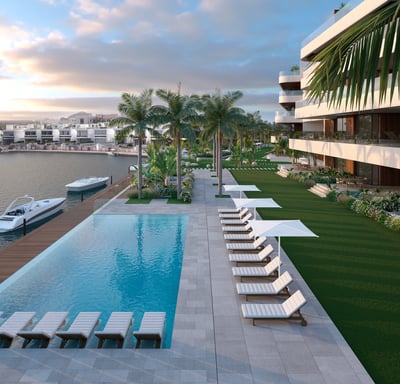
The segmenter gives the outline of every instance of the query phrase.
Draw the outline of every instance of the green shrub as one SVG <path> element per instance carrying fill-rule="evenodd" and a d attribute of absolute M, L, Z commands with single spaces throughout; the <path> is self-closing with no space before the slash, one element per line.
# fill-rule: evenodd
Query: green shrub
<path fill-rule="evenodd" d="M 309 178 L 308 178 L 304 180 L 304 185 L 308 188 L 309 188 L 313 187 L 316 183 L 313 179 Z"/>
<path fill-rule="evenodd" d="M 400 218 L 399 216 L 387 215 L 384 225 L 388 228 L 394 231 L 400 232 Z"/>
<path fill-rule="evenodd" d="M 337 201 L 337 195 L 336 191 L 332 191 L 328 193 L 327 196 L 326 195 L 328 201 L 335 202 Z"/>
<path fill-rule="evenodd" d="M 133 191 L 128 194 L 129 199 L 137 199 L 138 197 L 138 191 L 136 190 L 137 191 Z"/>
<path fill-rule="evenodd" d="M 184 202 L 187 203 L 191 203 L 192 199 L 192 195 L 190 191 L 184 190 L 183 190 L 180 195 L 180 199 Z"/>

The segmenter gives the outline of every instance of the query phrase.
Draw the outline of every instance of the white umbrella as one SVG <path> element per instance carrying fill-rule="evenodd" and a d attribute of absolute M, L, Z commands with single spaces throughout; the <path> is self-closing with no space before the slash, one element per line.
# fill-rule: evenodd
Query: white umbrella
<path fill-rule="evenodd" d="M 266 237 L 270 236 L 278 237 L 278 256 L 280 260 L 280 237 L 319 237 L 308 228 L 299 220 L 252 220 L 248 222 L 250 223 L 256 237 L 264 236 Z M 280 265 L 278 271 L 280 277 Z"/>
<path fill-rule="evenodd" d="M 254 217 L 256 217 L 256 208 L 282 208 L 271 198 L 233 198 L 232 200 L 238 209 L 243 208 L 254 208 Z"/>
<path fill-rule="evenodd" d="M 236 184 L 234 185 L 224 185 L 224 189 L 226 192 L 230 192 L 239 191 L 240 193 L 240 199 L 242 196 L 242 192 L 245 191 L 260 191 L 257 187 L 256 185 L 240 185 Z"/>

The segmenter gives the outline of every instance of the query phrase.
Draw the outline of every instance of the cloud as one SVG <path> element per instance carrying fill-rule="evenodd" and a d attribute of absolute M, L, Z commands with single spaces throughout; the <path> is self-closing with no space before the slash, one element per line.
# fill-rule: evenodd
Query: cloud
<path fill-rule="evenodd" d="M 290 1 L 260 0 L 235 1 L 229 0 L 79 0 L 73 1 L 40 0 L 53 11 L 51 22 L 44 25 L 30 25 L 26 19 L 23 24 L 4 20 L 0 25 L 1 36 L 11 36 L 0 41 L 1 68 L 0 87 L 6 81 L 16 80 L 21 95 L 12 94 L 12 98 L 20 99 L 33 94 L 42 101 L 36 101 L 36 107 L 61 108 L 63 102 L 69 109 L 73 103 L 72 98 L 76 97 L 78 109 L 92 109 L 97 99 L 99 112 L 108 105 L 105 100 L 119 96 L 124 91 L 139 92 L 146 88 L 162 88 L 175 89 L 180 81 L 184 92 L 191 93 L 213 92 L 216 87 L 226 90 L 241 89 L 245 94 L 243 107 L 262 109 L 269 120 L 273 120 L 272 108 L 279 109 L 278 100 L 279 89 L 277 85 L 279 72 L 298 64 L 300 40 L 312 31 L 310 26 L 297 27 L 309 12 L 303 10 L 320 2 L 316 0 L 307 0 L 294 4 Z M 57 106 L 50 102 L 52 98 L 57 98 Z M 304 19 L 311 23 L 312 16 L 308 15 Z M 291 19 L 290 12 L 297 18 Z"/>

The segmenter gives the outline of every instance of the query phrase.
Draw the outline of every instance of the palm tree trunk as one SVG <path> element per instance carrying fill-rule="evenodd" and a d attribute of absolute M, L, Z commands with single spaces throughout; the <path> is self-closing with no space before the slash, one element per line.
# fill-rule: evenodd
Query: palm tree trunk
<path fill-rule="evenodd" d="M 216 171 L 217 171 L 217 144 L 216 135 L 213 135 L 213 170 Z"/>
<path fill-rule="evenodd" d="M 218 161 L 218 194 L 221 195 L 222 195 L 222 133 L 220 128 L 219 126 L 218 133 L 217 141 Z"/>
<path fill-rule="evenodd" d="M 142 186 L 143 182 L 142 177 L 142 139 L 139 135 L 138 152 L 138 199 L 140 200 L 142 197 Z"/>
<path fill-rule="evenodd" d="M 176 144 L 177 150 L 177 162 L 176 166 L 177 176 L 177 197 L 179 200 L 181 193 L 181 147 L 181 143 L 180 132 L 178 131 L 176 135 L 177 145 Z"/>

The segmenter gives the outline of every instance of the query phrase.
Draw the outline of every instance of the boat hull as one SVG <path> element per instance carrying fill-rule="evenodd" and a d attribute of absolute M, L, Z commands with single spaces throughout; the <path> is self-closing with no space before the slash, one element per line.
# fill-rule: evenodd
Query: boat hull
<path fill-rule="evenodd" d="M 109 177 L 89 177 L 87 178 L 83 178 L 75 181 L 65 186 L 69 192 L 81 192 L 100 187 L 107 184 Z"/>
<path fill-rule="evenodd" d="M 18 209 L 27 208 L 23 206 L 14 208 L 15 215 L 9 214 L 6 213 L 0 216 L 0 233 L 8 232 L 16 230 L 33 224 L 48 218 L 56 214 L 61 210 L 66 199 L 64 198 L 54 198 L 50 199 L 45 199 L 41 200 L 33 201 L 32 205 L 22 214 L 18 214 Z"/>

